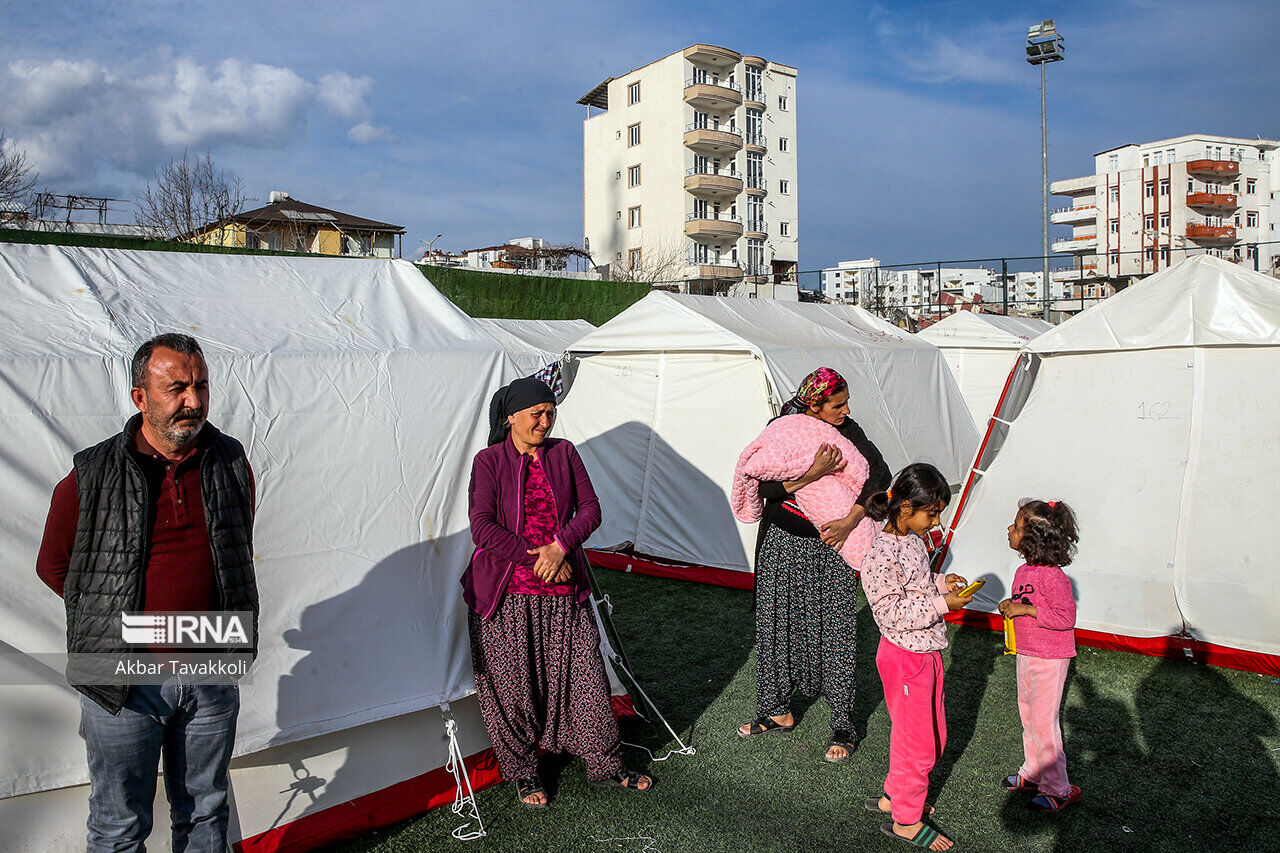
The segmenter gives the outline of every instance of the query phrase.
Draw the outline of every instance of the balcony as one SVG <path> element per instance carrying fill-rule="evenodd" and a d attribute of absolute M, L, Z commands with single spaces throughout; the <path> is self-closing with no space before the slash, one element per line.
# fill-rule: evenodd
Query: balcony
<path fill-rule="evenodd" d="M 718 112 L 735 109 L 742 104 L 743 98 L 741 90 L 737 84 L 726 81 L 693 78 L 685 81 L 684 101 L 695 109 L 708 112 Z"/>
<path fill-rule="evenodd" d="M 687 215 L 684 231 L 686 235 L 697 240 L 714 241 L 736 240 L 743 235 L 743 225 L 740 218 L 723 215 L 717 216 L 710 212 L 703 213 L 695 212 Z"/>
<path fill-rule="evenodd" d="M 1097 271 L 1097 263 L 1093 264 L 1085 264 L 1079 267 L 1058 269 L 1051 271 L 1050 277 L 1053 282 L 1071 284 L 1096 280 L 1101 277 Z"/>
<path fill-rule="evenodd" d="M 741 193 L 744 183 L 743 176 L 739 173 L 727 170 L 711 172 L 694 168 L 686 171 L 684 182 L 685 189 L 696 197 L 714 201 L 728 200 L 734 198 Z"/>
<path fill-rule="evenodd" d="M 1090 175 L 1083 177 L 1053 181 L 1050 185 L 1050 193 L 1056 195 L 1063 195 L 1076 196 L 1084 194 L 1094 195 L 1097 185 L 1096 176 Z"/>
<path fill-rule="evenodd" d="M 716 67 L 729 67 L 736 66 L 742 59 L 742 54 L 720 46 L 703 43 L 698 43 L 684 50 L 684 57 L 691 62 L 698 64 Z"/>
<path fill-rule="evenodd" d="M 1075 237 L 1070 239 L 1057 241 L 1052 244 L 1052 251 L 1056 253 L 1069 253 L 1093 251 L 1096 247 L 1097 241 L 1097 234 L 1091 234 Z"/>
<path fill-rule="evenodd" d="M 767 222 L 762 219 L 755 220 L 747 220 L 745 231 L 745 236 L 749 238 L 762 239 L 767 239 Z"/>
<path fill-rule="evenodd" d="M 763 177 L 757 176 L 748 176 L 746 182 L 746 189 L 748 194 L 762 196 L 767 195 L 767 181 Z"/>
<path fill-rule="evenodd" d="M 696 268 L 696 277 L 701 278 L 730 279 L 740 279 L 743 275 L 743 271 L 739 262 L 724 258 L 719 259 L 711 258 L 699 259 L 695 257 L 687 259 L 688 266 Z"/>
<path fill-rule="evenodd" d="M 1051 214 L 1050 221 L 1055 224 L 1076 224 L 1094 221 L 1096 217 L 1097 209 L 1095 204 L 1089 204 L 1056 209 Z"/>
<path fill-rule="evenodd" d="M 1187 224 L 1186 233 L 1188 238 L 1199 242 L 1212 243 L 1234 243 L 1236 239 L 1236 230 L 1234 226 L 1219 226 L 1203 224 Z"/>
<path fill-rule="evenodd" d="M 745 145 L 747 150 L 754 153 L 766 153 L 767 147 L 767 137 L 761 133 L 758 132 L 754 133 L 747 133 L 745 136 Z"/>
<path fill-rule="evenodd" d="M 1233 210 L 1239 207 L 1238 200 L 1235 194 L 1205 192 L 1194 192 L 1187 195 L 1187 206 L 1195 208 L 1227 210 Z"/>
<path fill-rule="evenodd" d="M 1224 178 L 1236 178 L 1239 173 L 1239 163 L 1231 160 L 1198 159 L 1187 161 L 1187 173 L 1208 177 Z"/>
<path fill-rule="evenodd" d="M 738 152 L 743 147 L 742 134 L 738 129 L 730 127 L 719 127 L 696 122 L 685 126 L 684 143 L 686 147 L 698 153 L 713 156 L 722 156 Z"/>

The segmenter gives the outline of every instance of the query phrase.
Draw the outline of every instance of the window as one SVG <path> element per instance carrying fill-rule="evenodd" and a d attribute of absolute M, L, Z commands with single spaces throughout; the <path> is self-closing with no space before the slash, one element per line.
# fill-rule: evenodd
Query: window
<path fill-rule="evenodd" d="M 636 206 L 628 209 L 628 228 L 636 228 L 641 226 L 641 206 Z"/>
<path fill-rule="evenodd" d="M 1153 198 L 1154 183 L 1149 181 L 1144 183 L 1144 197 L 1149 198 Z"/>
<path fill-rule="evenodd" d="M 780 152 L 787 152 L 789 149 L 789 143 L 788 138 L 784 137 L 779 137 L 778 142 L 778 147 Z"/>
<path fill-rule="evenodd" d="M 1149 262 L 1154 261 L 1155 250 L 1151 247 L 1147 247 L 1144 251 L 1144 259 Z"/>
<path fill-rule="evenodd" d="M 790 236 L 790 223 L 786 221 L 779 222 L 779 232 L 781 236 L 785 237 Z"/>
<path fill-rule="evenodd" d="M 1150 160 L 1150 154 L 1144 152 L 1142 161 L 1143 163 L 1143 167 L 1146 168 L 1151 165 Z"/>
<path fill-rule="evenodd" d="M 1110 188 L 1109 193 L 1109 199 L 1111 203 L 1118 204 L 1119 200 L 1119 186 Z"/>
<path fill-rule="evenodd" d="M 1119 262 L 1119 251 L 1113 251 L 1109 253 L 1109 260 L 1110 264 L 1118 266 Z"/>
<path fill-rule="evenodd" d="M 1109 232 L 1112 234 L 1119 234 L 1119 219 L 1111 219 L 1109 222 Z"/>
<path fill-rule="evenodd" d="M 1160 261 L 1167 264 L 1170 260 L 1170 249 L 1167 245 L 1160 248 Z"/>
<path fill-rule="evenodd" d="M 778 109 L 784 111 L 789 110 L 788 103 L 788 96 L 784 95 L 780 95 L 778 98 Z"/>
<path fill-rule="evenodd" d="M 1194 183 L 1194 179 L 1189 178 L 1187 182 L 1187 191 L 1189 194 L 1195 191 Z"/>
<path fill-rule="evenodd" d="M 633 105 L 639 103 L 641 99 L 640 94 L 640 81 L 632 82 L 628 87 L 628 105 Z"/>
<path fill-rule="evenodd" d="M 1241 224 L 1241 218 L 1239 213 L 1236 213 L 1234 217 L 1234 225 L 1238 228 Z"/>
<path fill-rule="evenodd" d="M 785 195 L 789 194 L 789 180 L 779 180 L 779 193 Z"/>
<path fill-rule="evenodd" d="M 1154 220 L 1155 218 L 1153 214 L 1149 214 L 1144 216 L 1144 228 L 1151 231 L 1154 227 Z"/>
<path fill-rule="evenodd" d="M 1168 228 L 1170 225 L 1170 215 L 1168 212 L 1160 214 L 1159 224 L 1161 228 Z"/>
<path fill-rule="evenodd" d="M 745 110 L 746 120 L 746 137 L 745 141 L 749 144 L 764 146 L 764 139 L 762 131 L 763 123 L 763 111 L 756 109 L 749 108 Z"/>
<path fill-rule="evenodd" d="M 1240 193 L 1240 183 L 1238 180 L 1233 183 L 1233 193 L 1238 194 Z"/>
<path fill-rule="evenodd" d="M 1175 149 L 1170 148 L 1166 150 L 1167 161 L 1170 165 L 1176 162 L 1176 158 Z"/>
<path fill-rule="evenodd" d="M 635 187 L 641 184 L 641 165 L 634 165 L 628 168 L 628 183 L 629 187 Z"/>
<path fill-rule="evenodd" d="M 746 66 L 745 71 L 745 96 L 746 100 L 762 103 L 764 102 L 762 79 L 762 69 L 751 66 Z"/>
<path fill-rule="evenodd" d="M 642 250 L 638 248 L 629 250 L 628 255 L 628 264 L 630 269 L 634 270 L 638 268 L 641 262 L 641 256 Z"/>
<path fill-rule="evenodd" d="M 1246 215 L 1246 227 L 1255 228 L 1258 226 L 1258 211 L 1248 211 Z"/>
<path fill-rule="evenodd" d="M 1118 154 L 1111 154 L 1108 158 L 1108 171 L 1118 171 Z"/>
<path fill-rule="evenodd" d="M 1170 179 L 1162 179 L 1160 182 L 1160 196 L 1165 197 L 1169 196 L 1170 192 Z"/>
<path fill-rule="evenodd" d="M 622 176 L 622 174 L 621 170 L 619 170 L 615 172 L 615 180 L 620 180 Z"/>
<path fill-rule="evenodd" d="M 1256 193 L 1257 180 L 1254 178 L 1248 178 L 1246 181 L 1246 194 L 1252 195 Z"/>
<path fill-rule="evenodd" d="M 1154 153 L 1153 164 L 1155 166 L 1159 166 L 1163 165 L 1163 151 L 1158 151 Z"/>
<path fill-rule="evenodd" d="M 628 147 L 633 147 L 640 144 L 641 137 L 640 126 L 639 122 L 629 126 L 627 130 L 628 136 Z"/>
<path fill-rule="evenodd" d="M 1257 257 L 1257 245 L 1250 245 L 1246 247 L 1246 256 L 1248 260 L 1255 260 Z"/>

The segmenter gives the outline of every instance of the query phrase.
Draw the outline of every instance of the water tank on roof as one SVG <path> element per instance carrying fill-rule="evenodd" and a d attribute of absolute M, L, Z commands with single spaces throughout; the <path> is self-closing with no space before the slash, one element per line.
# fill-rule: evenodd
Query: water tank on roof
<path fill-rule="evenodd" d="M 290 197 L 289 193 L 284 191 L 271 191 L 269 198 L 272 204 L 280 202 L 289 199 Z"/>

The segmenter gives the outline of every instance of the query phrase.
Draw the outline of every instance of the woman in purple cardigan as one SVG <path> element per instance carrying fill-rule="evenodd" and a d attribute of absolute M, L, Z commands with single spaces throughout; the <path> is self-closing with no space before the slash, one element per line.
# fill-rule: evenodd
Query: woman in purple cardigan
<path fill-rule="evenodd" d="M 594 614 L 588 604 L 590 593 L 583 543 L 601 522 L 600 505 L 581 459 L 571 442 L 547 437 L 555 418 L 555 398 L 547 384 L 530 376 L 498 390 L 490 404 L 490 446 L 475 455 L 469 492 L 470 531 L 477 550 L 462 578 L 479 704 L 502 775 L 515 782 L 518 801 L 530 808 L 545 808 L 549 800 L 537 773 L 537 748 L 582 756 L 590 782 L 635 791 L 648 790 L 655 779 L 623 767 L 617 723 L 613 715 Z"/>

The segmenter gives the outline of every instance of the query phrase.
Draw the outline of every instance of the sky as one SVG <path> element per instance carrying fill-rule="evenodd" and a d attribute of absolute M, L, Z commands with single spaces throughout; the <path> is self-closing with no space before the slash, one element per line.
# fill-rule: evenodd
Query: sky
<path fill-rule="evenodd" d="M 47 190 L 125 198 L 116 221 L 132 221 L 132 199 L 171 157 L 208 152 L 216 165 L 242 178 L 249 197 L 265 204 L 272 189 L 324 207 L 406 226 L 405 256 L 419 256 L 424 242 L 441 233 L 435 248 L 462 250 L 529 236 L 582 243 L 582 96 L 599 82 L 701 41 L 797 67 L 796 89 L 800 267 L 805 271 L 868 255 L 896 263 L 1038 254 L 1041 238 L 1039 75 L 1022 57 L 1027 26 L 1052 16 L 1065 39 L 1067 60 L 1048 66 L 1050 180 L 1093 173 L 1093 154 L 1116 146 L 1194 133 L 1279 138 L 1280 3 L 1126 0 L 1046 3 L 964 2 L 589 2 L 273 2 L 265 6 L 125 0 L 102 2 L 0 0 L 0 130 L 33 161 Z"/>

